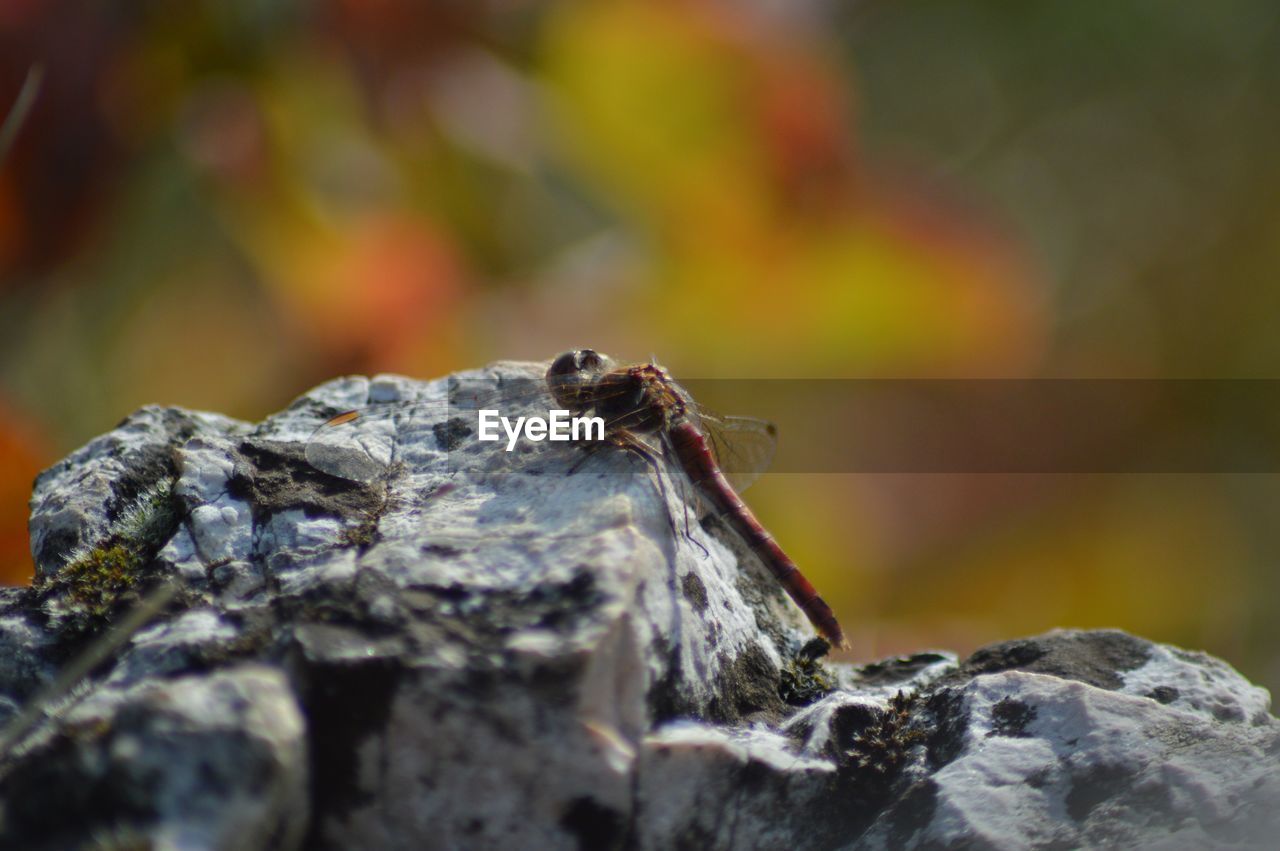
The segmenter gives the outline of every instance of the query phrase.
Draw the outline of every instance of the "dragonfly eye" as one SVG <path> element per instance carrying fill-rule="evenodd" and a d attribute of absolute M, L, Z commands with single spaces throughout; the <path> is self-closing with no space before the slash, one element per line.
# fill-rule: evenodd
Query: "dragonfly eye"
<path fill-rule="evenodd" d="M 568 376 L 573 374 L 578 371 L 578 367 L 577 363 L 580 352 L 574 351 L 563 353 L 557 357 L 549 368 L 547 374 L 548 379 Z"/>
<path fill-rule="evenodd" d="M 573 410 L 583 410 L 589 403 L 586 393 L 587 388 L 601 370 L 602 358 L 598 353 L 592 350 L 577 350 L 560 354 L 553 362 L 546 373 L 546 380 L 557 403 L 566 408 Z"/>
<path fill-rule="evenodd" d="M 547 371 L 548 378 L 554 375 L 569 375 L 573 370 L 573 358 L 578 352 L 564 352 L 563 354 L 559 354 Z"/>
<path fill-rule="evenodd" d="M 583 380 L 587 373 L 593 374 L 603 372 L 606 358 L 594 350 L 582 349 L 563 353 L 554 360 L 547 372 L 548 380 L 559 379 L 562 383 L 566 380 Z"/>

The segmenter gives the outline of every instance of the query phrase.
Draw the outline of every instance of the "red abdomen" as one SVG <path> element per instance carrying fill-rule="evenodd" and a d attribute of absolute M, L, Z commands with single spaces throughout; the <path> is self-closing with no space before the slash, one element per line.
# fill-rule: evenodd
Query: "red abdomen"
<path fill-rule="evenodd" d="M 694 484 L 726 523 L 738 534 L 765 564 L 823 637 L 837 647 L 847 647 L 842 631 L 831 609 L 733 489 L 719 468 L 702 433 L 688 420 L 671 427 L 670 433 L 676 453 L 683 468 Z"/>

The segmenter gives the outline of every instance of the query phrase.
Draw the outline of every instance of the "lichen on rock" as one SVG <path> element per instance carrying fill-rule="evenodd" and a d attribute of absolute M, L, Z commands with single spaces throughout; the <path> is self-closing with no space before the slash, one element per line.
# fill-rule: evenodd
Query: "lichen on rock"
<path fill-rule="evenodd" d="M 8 719 L 0 761 L 0 847 L 61 848 L 104 842 L 219 848 L 866 848 L 1144 845 L 1253 847 L 1276 831 L 1280 730 L 1265 694 L 1221 661 L 1116 632 L 1057 632 L 983 649 L 963 662 L 941 651 L 853 666 L 833 663 L 766 572 L 714 522 L 674 523 L 690 487 L 655 487 L 647 467 L 605 451 L 584 462 L 575 446 L 478 444 L 442 401 L 460 381 L 536 382 L 543 365 L 505 363 L 429 384 L 393 376 L 333 380 L 256 425 L 177 409 L 146 408 L 40 476 L 32 502 L 32 547 L 40 575 L 36 587 L 0 592 L 0 723 Z M 357 432 L 370 453 L 357 459 L 376 476 L 346 479 L 317 467 L 305 446 L 318 425 L 341 410 L 370 405 L 380 412 Z M 106 640 L 115 649 L 68 682 L 59 673 Z M 157 582 L 179 589 L 143 617 L 128 620 Z"/>

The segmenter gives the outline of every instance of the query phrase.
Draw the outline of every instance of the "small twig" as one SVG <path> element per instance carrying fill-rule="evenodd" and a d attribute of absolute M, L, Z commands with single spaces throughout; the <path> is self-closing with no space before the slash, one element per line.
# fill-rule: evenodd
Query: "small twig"
<path fill-rule="evenodd" d="M 0 127 L 0 162 L 5 157 L 26 120 L 34 104 L 43 80 L 44 70 L 42 65 L 36 64 L 29 69 L 22 86 L 8 115 Z"/>
<path fill-rule="evenodd" d="M 171 580 L 162 583 L 139 602 L 97 642 L 88 648 L 62 669 L 53 681 L 29 700 L 25 707 L 0 732 L 0 760 L 7 756 L 10 749 L 39 721 L 53 715 L 48 707 L 68 693 L 90 672 L 119 649 L 173 599 L 179 590 L 178 582 Z"/>

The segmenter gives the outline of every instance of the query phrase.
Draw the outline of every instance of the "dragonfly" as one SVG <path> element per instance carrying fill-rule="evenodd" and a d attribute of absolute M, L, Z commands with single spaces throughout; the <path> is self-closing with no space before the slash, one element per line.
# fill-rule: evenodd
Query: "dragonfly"
<path fill-rule="evenodd" d="M 661 486 L 664 464 L 672 463 L 679 468 L 713 515 L 732 531 L 767 568 L 821 636 L 835 647 L 848 647 L 835 613 L 739 495 L 771 461 L 778 437 L 772 423 L 745 417 L 720 417 L 705 410 L 656 363 L 623 364 L 593 349 L 576 349 L 555 357 L 535 391 L 574 416 L 595 416 L 603 420 L 603 440 L 581 443 L 590 455 L 606 446 L 637 456 L 653 469 Z M 396 406 L 382 405 L 342 412 L 322 424 L 307 441 L 306 458 L 317 469 L 348 479 L 367 481 L 389 469 L 391 448 L 368 445 L 368 435 L 355 428 L 361 423 L 400 415 Z M 420 403 L 476 410 L 504 401 L 509 407 L 524 397 L 507 389 L 455 394 L 450 400 Z"/>

